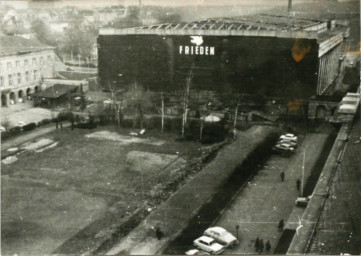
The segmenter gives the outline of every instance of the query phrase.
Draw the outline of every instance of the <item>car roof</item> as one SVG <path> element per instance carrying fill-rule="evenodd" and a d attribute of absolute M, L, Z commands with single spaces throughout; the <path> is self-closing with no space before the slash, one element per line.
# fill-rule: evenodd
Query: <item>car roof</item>
<path fill-rule="evenodd" d="M 206 230 L 210 231 L 214 231 L 220 233 L 225 232 L 223 231 L 227 231 L 223 228 L 221 227 L 211 227 Z"/>
<path fill-rule="evenodd" d="M 189 250 L 185 253 L 188 255 L 194 255 L 200 251 L 197 249 L 192 249 L 190 250 Z"/>
<path fill-rule="evenodd" d="M 278 144 L 285 144 L 290 145 L 291 144 L 295 144 L 295 142 L 288 140 L 280 140 Z"/>
<path fill-rule="evenodd" d="M 200 239 L 208 243 L 210 243 L 214 241 L 214 239 L 210 237 L 206 236 L 202 236 L 199 238 L 197 239 Z"/>
<path fill-rule="evenodd" d="M 291 147 L 289 144 L 283 143 L 282 144 L 278 144 L 285 147 Z"/>

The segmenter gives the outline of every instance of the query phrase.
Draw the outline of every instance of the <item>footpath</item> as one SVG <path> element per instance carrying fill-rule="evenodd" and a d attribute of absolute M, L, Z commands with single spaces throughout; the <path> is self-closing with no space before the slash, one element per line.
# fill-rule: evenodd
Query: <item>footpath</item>
<path fill-rule="evenodd" d="M 55 124 L 52 123 L 52 124 L 46 127 L 41 127 L 31 131 L 23 133 L 13 138 L 10 138 L 4 141 L 5 142 L 1 141 L 1 152 L 3 152 L 9 149 L 10 148 L 16 147 L 21 144 L 45 135 L 56 130 Z M 71 123 L 65 123 L 64 125 L 63 123 L 63 128 L 69 127 Z M 60 127 L 59 130 L 61 129 Z"/>
<path fill-rule="evenodd" d="M 275 132 L 275 128 L 263 126 L 255 126 L 245 132 L 237 134 L 236 140 L 222 149 L 218 154 L 215 159 L 211 162 L 189 182 L 185 185 L 175 194 L 157 209 L 153 212 L 136 228 L 109 251 L 108 250 L 107 255 L 127 254 L 130 255 L 148 255 L 161 254 L 167 244 L 178 236 L 187 227 L 189 223 L 197 214 L 202 206 L 213 198 L 218 191 L 227 181 L 236 168 L 255 150 L 258 145 L 262 144 L 271 133 Z M 159 241 L 155 234 L 155 227 L 159 228 L 165 234 Z"/>

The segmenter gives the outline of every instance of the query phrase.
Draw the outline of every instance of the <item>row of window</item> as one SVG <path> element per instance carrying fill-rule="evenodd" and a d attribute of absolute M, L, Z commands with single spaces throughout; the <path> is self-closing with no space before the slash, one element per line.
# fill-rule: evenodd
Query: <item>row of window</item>
<path fill-rule="evenodd" d="M 16 73 L 18 74 L 14 74 L 8 75 L 8 85 L 11 86 L 17 82 L 17 84 L 20 84 L 22 81 L 22 74 L 20 73 Z M 25 74 L 25 81 L 27 82 L 31 80 L 37 80 L 38 78 L 38 70 L 34 70 L 32 71 L 26 71 Z M 0 78 L 0 86 L 3 87 L 4 85 L 4 78 L 2 75 Z"/>
<path fill-rule="evenodd" d="M 7 70 L 11 70 L 13 67 L 12 68 L 13 63 L 11 62 L 7 62 Z M 37 58 L 33 58 L 32 57 L 31 62 L 33 65 L 37 64 Z M 20 60 L 16 60 L 15 63 L 15 67 L 20 67 Z M 45 63 L 44 61 L 44 57 L 40 57 L 39 59 L 39 63 L 41 64 Z M 23 65 L 25 66 L 29 65 L 29 59 L 25 59 Z M 52 60 L 52 58 L 49 54 L 47 57 L 47 62 L 49 62 L 49 64 Z"/>

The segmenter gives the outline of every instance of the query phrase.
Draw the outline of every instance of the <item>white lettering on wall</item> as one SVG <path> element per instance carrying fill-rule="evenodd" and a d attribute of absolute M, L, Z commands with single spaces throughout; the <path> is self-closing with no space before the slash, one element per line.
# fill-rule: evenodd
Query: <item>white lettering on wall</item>
<path fill-rule="evenodd" d="M 205 46 L 179 46 L 179 54 L 190 55 L 215 55 L 215 47 Z"/>

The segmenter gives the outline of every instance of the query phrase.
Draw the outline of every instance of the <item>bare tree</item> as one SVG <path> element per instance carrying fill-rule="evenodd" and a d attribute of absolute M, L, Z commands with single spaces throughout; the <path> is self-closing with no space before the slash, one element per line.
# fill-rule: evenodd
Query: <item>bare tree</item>
<path fill-rule="evenodd" d="M 188 110 L 189 96 L 192 79 L 194 75 L 193 73 L 193 69 L 194 65 L 193 65 L 188 74 L 186 80 L 186 84 L 184 96 L 183 101 L 183 109 L 182 128 L 182 137 L 183 139 L 184 135 L 185 126 L 187 122 Z"/>
<path fill-rule="evenodd" d="M 207 105 L 204 105 L 203 109 L 202 113 L 203 112 L 200 116 L 200 142 L 202 139 L 203 133 L 203 129 L 206 115 L 206 111 Z"/>
<path fill-rule="evenodd" d="M 134 83 L 124 95 L 125 99 L 127 99 L 129 103 L 133 106 L 134 110 L 134 120 L 133 127 L 135 127 L 136 121 L 138 118 L 140 123 L 140 128 L 143 129 L 144 114 L 146 109 L 153 107 L 152 102 L 152 95 L 150 91 L 146 91 L 141 85 L 138 85 L 136 81 Z"/>
<path fill-rule="evenodd" d="M 117 120 L 117 123 L 119 127 L 120 125 L 121 109 L 120 105 L 118 101 L 119 101 L 117 97 L 119 94 L 120 93 L 124 91 L 124 89 L 120 87 L 118 83 L 115 82 L 117 81 L 110 82 L 112 81 L 108 81 L 103 87 L 106 91 L 110 92 L 111 100 L 110 108 L 114 114 L 114 115 Z"/>

